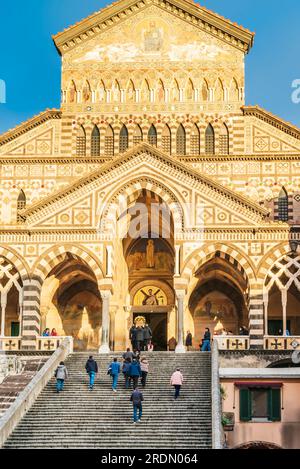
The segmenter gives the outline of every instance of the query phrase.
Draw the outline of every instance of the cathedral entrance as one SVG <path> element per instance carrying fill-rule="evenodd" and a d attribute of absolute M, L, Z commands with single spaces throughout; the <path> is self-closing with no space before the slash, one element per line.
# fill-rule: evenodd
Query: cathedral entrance
<path fill-rule="evenodd" d="M 152 342 L 154 346 L 154 351 L 167 351 L 167 344 L 168 338 L 167 340 L 168 318 L 168 313 L 150 313 L 138 312 L 133 314 L 133 322 L 139 317 L 145 318 L 145 321 L 149 326 L 152 332 Z"/>

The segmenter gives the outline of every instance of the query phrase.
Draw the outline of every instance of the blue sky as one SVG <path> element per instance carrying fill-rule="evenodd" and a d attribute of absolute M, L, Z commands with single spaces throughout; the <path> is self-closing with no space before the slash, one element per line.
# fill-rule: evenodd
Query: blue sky
<path fill-rule="evenodd" d="M 51 35 L 58 32 L 80 20 L 110 3 L 102 0 L 2 0 L 1 5 L 0 54 L 0 78 L 6 82 L 7 92 L 6 104 L 0 104 L 0 133 L 14 126 L 46 109 L 60 106 L 60 58 L 52 42 Z M 300 29 L 299 25 L 300 11 L 300 0 L 258 0 L 245 1 L 237 0 L 202 0 L 200 4 L 256 32 L 255 44 L 246 61 L 246 104 L 257 104 L 300 127 L 300 104 L 293 104 L 291 97 L 293 80 L 300 79 Z"/>

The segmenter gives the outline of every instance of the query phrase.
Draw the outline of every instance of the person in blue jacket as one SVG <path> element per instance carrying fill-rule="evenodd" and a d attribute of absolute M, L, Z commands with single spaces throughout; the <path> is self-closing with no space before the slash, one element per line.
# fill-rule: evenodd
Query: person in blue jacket
<path fill-rule="evenodd" d="M 139 378 L 142 376 L 142 373 L 139 361 L 135 359 L 134 359 L 131 364 L 128 372 L 130 377 L 133 381 L 133 388 L 136 389 L 138 385 Z"/>
<path fill-rule="evenodd" d="M 117 392 L 117 388 L 119 375 L 121 371 L 121 366 L 117 358 L 114 358 L 113 362 L 110 364 L 108 369 L 112 378 L 112 388 L 113 392 Z"/>

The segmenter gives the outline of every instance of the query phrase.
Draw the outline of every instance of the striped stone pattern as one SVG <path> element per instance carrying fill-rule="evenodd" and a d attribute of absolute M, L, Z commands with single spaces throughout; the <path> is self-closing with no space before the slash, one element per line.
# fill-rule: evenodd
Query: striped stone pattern
<path fill-rule="evenodd" d="M 245 127 L 244 118 L 242 117 L 235 117 L 234 120 L 234 130 L 231 135 L 232 135 L 232 138 L 230 154 L 243 154 L 245 150 Z"/>
<path fill-rule="evenodd" d="M 125 186 L 107 203 L 107 207 L 100 221 L 99 228 L 100 235 L 116 233 L 116 220 L 115 211 L 112 207 L 118 203 L 118 198 L 122 195 L 127 201 L 127 207 L 132 206 L 139 196 L 142 190 L 146 190 L 150 194 L 151 192 L 156 194 L 158 202 L 165 202 L 172 214 L 174 225 L 174 234 L 182 232 L 183 224 L 183 215 L 180 204 L 166 188 L 149 178 L 145 178 L 137 181 L 132 181 L 129 185 Z"/>
<path fill-rule="evenodd" d="M 24 280 L 23 286 L 24 290 L 23 312 L 22 325 L 22 349 L 27 350 L 35 350 L 37 337 L 41 334 L 40 327 L 40 297 L 43 280 L 40 277 L 35 275 Z"/>
<path fill-rule="evenodd" d="M 186 156 L 190 155 L 195 156 L 191 149 L 191 133 L 195 123 L 199 130 L 200 146 L 200 154 L 205 154 L 205 133 L 208 125 L 211 124 L 215 133 L 215 154 L 219 154 L 219 146 L 220 130 L 224 123 L 227 126 L 229 134 L 229 153 L 232 154 L 234 150 L 235 132 L 231 122 L 230 115 L 209 117 L 202 115 L 198 115 L 198 122 L 191 122 L 187 116 L 181 119 L 168 119 L 163 122 L 158 118 L 154 119 L 151 115 L 148 119 L 148 124 L 137 124 L 132 121 L 132 116 L 124 117 L 119 121 L 116 116 L 97 118 L 87 115 L 76 120 L 76 124 L 72 126 L 72 119 L 75 123 L 73 116 L 68 116 L 68 119 L 63 118 L 62 125 L 62 154 L 69 154 L 76 155 L 76 141 L 78 129 L 83 126 L 86 136 L 86 156 L 91 156 L 91 138 L 93 129 L 96 124 L 100 133 L 100 152 L 99 156 L 108 157 L 112 156 L 106 154 L 105 141 L 107 130 L 109 126 L 113 129 L 114 139 L 114 155 L 119 155 L 119 135 L 124 123 L 128 132 L 128 140 L 129 148 L 133 148 L 135 144 L 135 136 L 137 125 L 139 126 L 142 132 L 142 141 L 148 142 L 148 133 L 153 123 L 157 132 L 157 146 L 159 149 L 163 148 L 162 133 L 167 123 L 171 133 L 171 155 L 177 155 L 177 131 L 180 125 L 182 124 L 186 133 Z"/>
<path fill-rule="evenodd" d="M 251 286 L 251 290 L 249 302 L 249 327 L 250 347 L 253 349 L 263 349 L 264 341 L 264 306 L 263 301 L 262 286 L 259 284 L 255 284 Z"/>

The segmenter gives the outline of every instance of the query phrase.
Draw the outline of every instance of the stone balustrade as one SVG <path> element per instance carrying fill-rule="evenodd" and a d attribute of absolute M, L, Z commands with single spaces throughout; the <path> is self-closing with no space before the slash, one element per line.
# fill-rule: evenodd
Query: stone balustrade
<path fill-rule="evenodd" d="M 228 336 L 222 335 L 220 336 L 214 336 L 214 340 L 218 341 L 218 346 L 219 350 L 248 350 L 250 347 L 250 340 L 248 336 Z"/>
<path fill-rule="evenodd" d="M 21 349 L 21 337 L 6 337 L 0 336 L 0 351 L 4 351 L 5 352 L 9 351 L 9 352 L 13 351 L 17 351 Z"/>
<path fill-rule="evenodd" d="M 267 350 L 292 350 L 290 351 L 296 350 L 300 350 L 300 336 L 265 336 L 264 339 L 264 349 Z"/>

